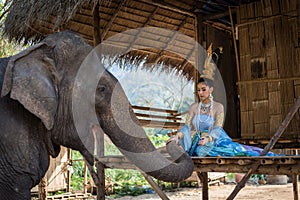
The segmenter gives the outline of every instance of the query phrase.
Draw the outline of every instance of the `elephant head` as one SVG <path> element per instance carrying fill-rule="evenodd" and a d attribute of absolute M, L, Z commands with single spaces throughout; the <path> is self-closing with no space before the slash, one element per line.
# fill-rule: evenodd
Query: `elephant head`
<path fill-rule="evenodd" d="M 58 33 L 49 36 L 40 43 L 29 48 L 11 58 L 6 69 L 1 93 L 2 97 L 8 96 L 22 104 L 26 110 L 33 114 L 32 116 L 39 119 L 44 128 L 40 131 L 43 135 L 48 152 L 54 157 L 59 153 L 59 146 L 62 145 L 80 151 L 90 164 L 94 164 L 95 156 L 86 144 L 94 145 L 95 136 L 89 128 L 99 123 L 101 129 L 109 136 L 112 141 L 129 160 L 146 173 L 161 180 L 175 182 L 183 180 L 190 176 L 193 170 L 193 163 L 190 157 L 178 146 L 172 142 L 166 146 L 171 157 L 167 158 L 158 152 L 146 135 L 139 123 L 121 86 L 115 77 L 105 69 L 100 63 L 91 62 L 86 58 L 93 54 L 97 61 L 97 53 L 91 54 L 93 48 L 85 42 L 82 38 L 71 32 L 67 31 Z M 87 67 L 91 67 L 92 71 L 85 73 L 81 78 L 84 82 L 77 81 L 79 71 Z M 82 95 L 81 91 L 92 90 L 91 96 Z M 93 70 L 98 70 L 97 80 L 94 80 Z M 89 121 L 91 113 L 95 113 L 95 119 Z M 83 121 L 83 125 L 77 126 Z"/>

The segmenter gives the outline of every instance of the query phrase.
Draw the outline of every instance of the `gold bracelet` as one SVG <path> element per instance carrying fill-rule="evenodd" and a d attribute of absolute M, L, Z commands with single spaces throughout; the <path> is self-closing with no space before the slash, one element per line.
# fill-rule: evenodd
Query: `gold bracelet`
<path fill-rule="evenodd" d="M 177 134 L 179 139 L 182 139 L 183 137 L 183 133 L 182 132 L 178 132 Z"/>
<path fill-rule="evenodd" d="M 212 142 L 213 140 L 214 139 L 210 136 L 204 136 L 209 139 L 209 142 Z"/>

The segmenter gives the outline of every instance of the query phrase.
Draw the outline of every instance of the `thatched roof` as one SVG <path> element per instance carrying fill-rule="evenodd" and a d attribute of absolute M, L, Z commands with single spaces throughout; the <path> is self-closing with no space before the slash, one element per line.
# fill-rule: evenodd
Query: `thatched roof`
<path fill-rule="evenodd" d="M 166 66 L 174 67 L 183 75 L 190 79 L 194 77 L 195 55 L 195 44 L 181 39 L 174 35 L 170 34 L 168 30 L 177 31 L 191 38 L 196 40 L 197 30 L 196 25 L 200 26 L 204 24 L 209 24 L 219 29 L 230 32 L 230 22 L 228 6 L 237 6 L 241 3 L 247 3 L 249 0 L 216 0 L 212 1 L 190 0 L 99 0 L 99 8 L 96 0 L 65 0 L 61 1 L 53 0 L 13 0 L 5 22 L 4 34 L 10 38 L 13 38 L 20 42 L 26 42 L 30 41 L 37 42 L 49 34 L 67 29 L 72 30 L 80 34 L 88 43 L 93 44 L 95 33 L 99 30 L 99 36 L 95 38 L 98 40 L 106 40 L 112 36 L 127 30 L 145 27 L 158 27 L 166 29 L 150 35 L 135 33 L 124 41 L 119 41 L 119 43 L 128 49 L 132 49 L 131 45 L 136 43 L 139 38 L 147 39 L 148 43 L 154 43 L 162 48 L 159 49 L 155 48 L 144 48 L 129 52 L 125 57 L 129 60 L 137 64 L 146 60 L 146 62 L 156 64 L 162 63 Z M 170 48 L 168 45 L 173 42 L 173 52 L 163 50 Z M 196 24 L 199 18 L 203 19 L 202 24 Z M 99 14 L 100 20 L 98 24 L 95 19 Z M 185 58 L 179 55 L 184 52 Z M 129 38 L 134 41 L 128 41 Z"/>

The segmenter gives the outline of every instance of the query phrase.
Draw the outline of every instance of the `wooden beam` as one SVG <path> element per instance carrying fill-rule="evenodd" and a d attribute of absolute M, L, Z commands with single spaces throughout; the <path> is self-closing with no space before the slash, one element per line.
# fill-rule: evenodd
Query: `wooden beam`
<path fill-rule="evenodd" d="M 93 45 L 96 46 L 101 43 L 100 30 L 100 21 L 99 10 L 100 4 L 99 6 L 99 1 L 97 1 L 93 10 L 93 31 L 94 29 L 93 34 Z"/>
<path fill-rule="evenodd" d="M 177 114 L 178 112 L 177 110 L 165 109 L 155 108 L 140 106 L 132 105 L 132 108 L 136 110 L 152 111 L 156 112 L 160 112 L 172 114 Z"/>
<path fill-rule="evenodd" d="M 300 77 L 289 77 L 287 78 L 282 78 L 266 79 L 251 80 L 247 81 L 240 81 L 236 83 L 238 84 L 247 84 L 262 83 L 280 82 L 287 81 L 291 81 L 300 80 Z"/>
<path fill-rule="evenodd" d="M 235 35 L 235 30 L 233 22 L 231 7 L 228 8 L 229 10 L 231 25 L 232 37 L 234 46 L 235 58 L 236 64 L 237 76 L 239 82 L 241 80 L 240 73 L 239 59 L 237 45 Z"/>
<path fill-rule="evenodd" d="M 139 0 L 140 2 L 147 3 L 151 5 L 154 5 L 168 10 L 176 12 L 181 14 L 188 15 L 190 16 L 195 17 L 195 14 L 192 12 L 188 10 L 183 9 L 169 4 L 163 1 L 146 0 Z"/>
<path fill-rule="evenodd" d="M 206 24 L 211 26 L 222 31 L 225 31 L 230 33 L 230 34 L 232 33 L 231 28 L 224 24 L 219 22 L 215 22 L 210 20 L 205 20 L 207 21 L 203 21 L 203 24 Z"/>
<path fill-rule="evenodd" d="M 167 49 L 169 45 L 169 43 L 170 43 L 174 40 L 177 35 L 177 32 L 174 31 L 172 34 L 171 39 L 170 37 L 166 43 L 165 43 L 164 47 L 156 56 L 154 63 L 157 64 L 162 55 L 164 51 L 164 49 Z M 188 16 L 186 16 L 182 21 L 178 27 L 177 27 L 176 31 L 179 31 L 185 24 L 187 22 Z"/>
<path fill-rule="evenodd" d="M 197 86 L 199 77 L 200 65 L 199 67 L 200 59 L 200 53 L 201 51 L 199 45 L 201 45 L 202 46 L 204 41 L 205 41 L 204 37 L 203 22 L 203 16 L 199 14 L 197 14 L 195 18 L 195 21 L 196 39 L 198 45 L 196 46 L 195 53 L 196 53 L 195 60 L 194 78 L 194 97 L 195 101 L 199 101 L 197 93 Z M 205 46 L 204 48 L 206 48 Z"/>
<path fill-rule="evenodd" d="M 151 186 L 154 190 L 160 197 L 163 200 L 169 200 L 169 199 L 161 189 L 153 180 L 153 179 L 141 170 L 139 170 L 142 175 L 143 175 L 145 179 Z"/>
<path fill-rule="evenodd" d="M 261 156 L 263 156 L 267 154 L 273 147 L 285 130 L 290 123 L 294 116 L 297 112 L 300 106 L 300 97 L 298 97 L 298 98 L 293 106 L 290 110 L 286 117 L 268 144 L 263 150 L 261 154 Z M 250 177 L 253 172 L 257 170 L 260 164 L 260 162 L 256 162 L 253 166 L 247 173 L 243 178 L 237 185 L 234 190 L 227 199 L 227 200 L 231 200 L 235 198 L 235 197 L 242 188 L 245 187 L 245 184 Z"/>
<path fill-rule="evenodd" d="M 127 0 L 124 0 L 120 3 L 119 4 L 113 15 L 110 19 L 110 21 L 106 24 L 104 29 L 101 35 L 101 41 L 103 41 L 112 25 L 121 9 L 122 9 L 123 6 L 126 1 Z"/>
<path fill-rule="evenodd" d="M 206 15 L 203 17 L 205 21 L 206 20 L 212 20 L 217 19 L 228 16 L 230 15 L 228 10 L 220 13 L 215 14 L 207 15 Z M 236 10 L 238 9 L 234 8 L 232 9 L 232 13 L 236 13 Z"/>

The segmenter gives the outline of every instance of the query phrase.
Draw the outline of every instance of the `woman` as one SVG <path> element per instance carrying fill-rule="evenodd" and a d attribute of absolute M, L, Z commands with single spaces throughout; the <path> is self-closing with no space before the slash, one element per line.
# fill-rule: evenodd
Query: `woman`
<path fill-rule="evenodd" d="M 174 136 L 169 139 L 167 143 L 174 140 L 181 145 L 190 156 L 201 156 L 199 157 L 208 156 L 259 156 L 263 149 L 255 147 L 244 145 L 234 142 L 232 140 L 222 128 L 224 120 L 224 108 L 222 104 L 213 100 L 212 91 L 213 93 L 213 81 L 206 78 L 200 78 L 200 79 L 197 85 L 197 91 L 199 99 L 199 103 L 195 103 L 191 105 L 186 119 L 186 122 L 182 129 Z M 266 154 L 271 156 L 276 154 L 270 153 Z"/>

